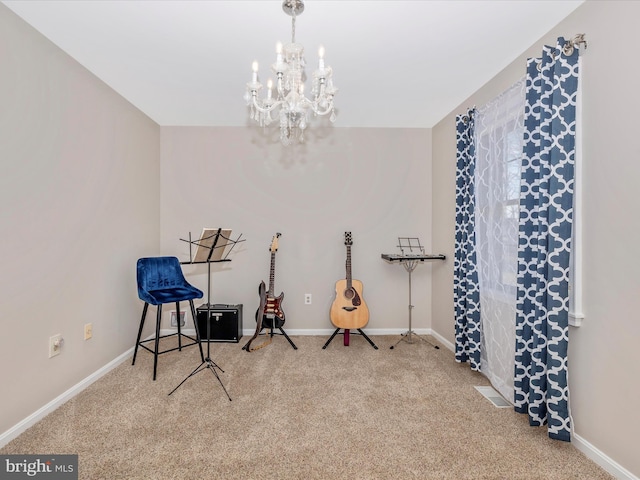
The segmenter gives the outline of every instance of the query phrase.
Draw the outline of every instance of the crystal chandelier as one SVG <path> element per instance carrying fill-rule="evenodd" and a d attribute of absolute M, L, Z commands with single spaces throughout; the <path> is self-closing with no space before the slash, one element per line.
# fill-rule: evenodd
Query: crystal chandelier
<path fill-rule="evenodd" d="M 315 116 L 330 115 L 330 122 L 334 122 L 336 117 L 334 109 L 333 98 L 337 91 L 332 82 L 332 69 L 324 63 L 324 48 L 320 45 L 318 67 L 313 73 L 310 99 L 304 96 L 305 67 L 304 50 L 303 46 L 295 42 L 295 27 L 296 17 L 304 11 L 304 4 L 302 0 L 284 0 L 282 4 L 283 11 L 292 17 L 292 42 L 283 46 L 279 41 L 276 46 L 276 62 L 270 66 L 275 77 L 275 93 L 272 80 L 268 79 L 266 97 L 261 99 L 259 95 L 262 85 L 258 79 L 258 63 L 254 60 L 253 67 L 252 81 L 247 84 L 245 99 L 250 109 L 250 117 L 263 127 L 267 127 L 274 121 L 274 117 L 279 118 L 280 130 L 280 139 L 283 145 L 304 141 L 303 135 L 308 123 L 310 111 Z"/>

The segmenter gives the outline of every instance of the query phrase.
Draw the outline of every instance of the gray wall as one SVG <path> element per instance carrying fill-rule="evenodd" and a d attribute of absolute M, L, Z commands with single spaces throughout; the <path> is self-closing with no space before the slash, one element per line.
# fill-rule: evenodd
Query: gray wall
<path fill-rule="evenodd" d="M 135 285 L 135 260 L 143 254 L 159 253 L 160 212 L 159 203 L 160 128 L 2 5 L 0 9 L 0 236 L 2 243 L 0 250 L 0 366 L 2 385 L 0 432 L 4 432 L 130 348 L 134 344 L 140 308 Z M 48 359 L 48 337 L 60 333 L 66 339 L 61 355 Z M 93 339 L 83 340 L 83 325 L 93 322 Z"/>
<path fill-rule="evenodd" d="M 582 327 L 570 329 L 569 359 L 571 404 L 576 434 L 628 470 L 639 476 L 640 417 L 636 411 L 640 393 L 640 364 L 637 360 L 637 346 L 640 339 L 640 325 L 635 304 L 640 288 L 640 261 L 635 252 L 640 241 L 638 182 L 640 167 L 636 117 L 640 107 L 638 83 L 640 68 L 635 60 L 635 48 L 638 44 L 636 23 L 640 15 L 640 2 L 587 1 L 529 50 L 452 112 L 433 129 L 433 176 L 438 179 L 433 188 L 434 215 L 433 248 L 453 256 L 454 238 L 455 115 L 475 105 L 480 106 L 499 94 L 524 74 L 526 57 L 537 56 L 543 43 L 555 44 L 556 36 L 570 37 L 577 33 L 586 33 L 588 47 L 582 58 L 583 116 L 584 199 L 583 214 L 584 256 L 583 271 L 585 320 Z M 453 262 L 433 275 L 433 329 L 450 341 L 454 341 L 453 298 Z"/>
<path fill-rule="evenodd" d="M 336 281 L 345 278 L 345 258 L 344 231 L 352 231 L 352 275 L 363 282 L 363 296 L 372 316 L 366 328 L 406 330 L 408 322 L 407 309 L 408 275 L 401 266 L 388 264 L 379 257 L 383 253 L 396 252 L 397 236 L 419 237 L 429 250 L 431 233 L 431 132 L 427 129 L 398 129 L 346 128 L 314 129 L 302 146 L 286 147 L 263 137 L 259 128 L 216 128 L 162 127 L 162 223 L 161 244 L 162 252 L 176 254 L 186 261 L 189 257 L 188 245 L 178 239 L 187 237 L 189 232 L 198 237 L 203 227 L 226 227 L 247 239 L 233 253 L 231 263 L 213 266 L 211 294 L 214 303 L 244 304 L 246 329 L 255 328 L 254 313 L 258 306 L 257 288 L 260 280 L 269 281 L 270 243 L 276 232 L 282 233 L 276 258 L 275 293 L 285 292 L 286 329 L 314 331 L 332 330 L 329 309 L 334 298 Z M 413 273 L 413 291 L 415 295 L 414 328 L 428 328 L 430 324 L 430 266 L 424 265 Z M 206 291 L 206 266 L 185 266 L 185 273 L 194 284 Z M 312 305 L 304 305 L 304 293 L 312 293 Z"/>
<path fill-rule="evenodd" d="M 283 233 L 277 259 L 276 289 L 284 292 L 288 329 L 312 331 L 332 330 L 328 315 L 336 281 L 345 275 L 344 231 L 353 231 L 353 275 L 364 282 L 364 297 L 371 311 L 370 328 L 404 331 L 407 323 L 407 275 L 401 267 L 384 263 L 379 254 L 396 250 L 397 236 L 418 236 L 430 250 L 431 222 L 431 132 L 427 129 L 315 129 L 303 146 L 287 149 L 265 138 L 257 128 L 160 128 L 0 4 L 0 102 L 0 157 L 3 167 L 2 194 L 2 327 L 12 334 L 0 336 L 2 377 L 9 387 L 3 398 L 0 433 L 8 430 L 133 346 L 141 305 L 135 293 L 135 259 L 162 253 L 188 259 L 188 249 L 180 239 L 205 227 L 228 226 L 247 240 L 235 250 L 232 263 L 214 269 L 212 292 L 216 302 L 245 304 L 247 328 L 252 328 L 259 280 L 268 280 L 270 238 L 277 232 Z M 429 266 L 414 273 L 414 328 L 430 327 L 430 281 Z M 60 332 L 66 340 L 62 355 L 48 359 L 48 338 Z M 185 272 L 196 285 L 206 290 L 206 275 L 202 267 L 185 267 Z M 94 339 L 83 341 L 83 325 L 92 321 Z M 304 292 L 313 294 L 312 306 L 303 305 Z"/>

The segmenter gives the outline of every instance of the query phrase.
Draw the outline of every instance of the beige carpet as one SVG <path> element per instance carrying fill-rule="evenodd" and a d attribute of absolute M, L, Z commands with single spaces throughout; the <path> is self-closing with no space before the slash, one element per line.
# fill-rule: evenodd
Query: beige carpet
<path fill-rule="evenodd" d="M 526 416 L 495 407 L 473 387 L 489 384 L 483 376 L 454 361 L 453 353 L 444 348 L 437 350 L 425 343 L 409 344 L 402 342 L 393 350 L 388 349 L 399 337 L 371 337 L 380 349 L 375 351 L 361 336 L 351 335 L 351 346 L 345 347 L 340 335 L 325 350 L 321 349 L 328 337 L 291 337 L 300 349 L 294 351 L 282 336 L 275 337 L 271 345 L 251 353 L 240 350 L 247 337 L 238 344 L 212 344 L 211 358 L 226 372 L 219 374 L 233 401 L 229 401 L 214 375 L 206 369 L 188 380 L 171 397 L 167 394 L 201 362 L 196 347 L 159 356 L 158 381 L 152 381 L 152 355 L 142 350 L 134 367 L 126 361 L 0 450 L 1 454 L 79 454 L 80 479 L 563 479 L 608 479 L 613 478 L 569 444 L 548 439 L 545 428 L 529 428 Z"/>

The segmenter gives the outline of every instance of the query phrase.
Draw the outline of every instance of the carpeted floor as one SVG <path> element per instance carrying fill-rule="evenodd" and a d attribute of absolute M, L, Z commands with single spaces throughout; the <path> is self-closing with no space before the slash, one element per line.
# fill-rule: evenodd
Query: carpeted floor
<path fill-rule="evenodd" d="M 545 428 L 529 428 L 527 418 L 508 408 L 496 408 L 473 387 L 489 383 L 482 375 L 470 371 L 468 365 L 455 363 L 452 352 L 422 343 L 401 343 L 391 351 L 397 336 L 371 337 L 380 349 L 374 350 L 361 336 L 353 335 L 347 348 L 339 335 L 325 350 L 321 349 L 328 337 L 292 336 L 299 349 L 295 350 L 279 335 L 266 347 L 250 353 L 240 350 L 248 336 L 239 343 L 212 344 L 211 358 L 225 371 L 219 374 L 233 401 L 229 401 L 215 376 L 206 369 L 186 381 L 173 395 L 168 395 L 201 361 L 196 347 L 160 355 L 157 381 L 152 381 L 152 355 L 141 350 L 135 366 L 123 363 L 0 450 L 1 454 L 78 454 L 80 479 L 484 479 L 613 479 L 570 444 L 548 439 Z"/>

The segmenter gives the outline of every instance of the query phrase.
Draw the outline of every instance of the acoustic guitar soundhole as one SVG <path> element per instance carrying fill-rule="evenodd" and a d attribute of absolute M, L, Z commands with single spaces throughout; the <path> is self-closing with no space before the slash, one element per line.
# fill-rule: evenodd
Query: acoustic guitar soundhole
<path fill-rule="evenodd" d="M 357 306 L 361 305 L 361 300 L 359 295 L 353 286 L 352 288 L 345 289 L 344 294 L 345 299 L 351 301 L 352 305 Z"/>

